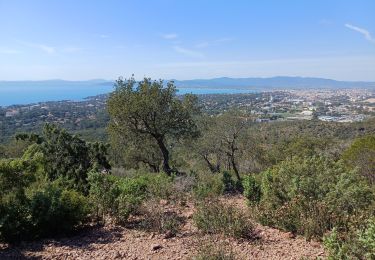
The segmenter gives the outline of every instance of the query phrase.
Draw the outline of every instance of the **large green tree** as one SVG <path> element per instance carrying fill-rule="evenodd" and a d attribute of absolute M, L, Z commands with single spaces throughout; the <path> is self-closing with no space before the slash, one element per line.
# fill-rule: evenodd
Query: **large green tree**
<path fill-rule="evenodd" d="M 169 175 L 175 170 L 170 165 L 170 148 L 167 140 L 179 140 L 191 136 L 195 136 L 198 132 L 194 116 L 199 110 L 197 104 L 197 97 L 193 95 L 187 95 L 180 97 L 176 97 L 176 88 L 173 82 L 168 82 L 165 87 L 162 80 L 156 81 L 147 78 L 137 83 L 133 77 L 127 80 L 121 78 L 116 81 L 115 90 L 110 96 L 108 103 L 108 110 L 110 117 L 110 136 L 116 135 L 129 136 L 128 132 L 135 134 L 139 138 L 152 138 L 158 146 L 163 158 L 162 169 Z"/>
<path fill-rule="evenodd" d="M 111 168 L 107 156 L 107 146 L 99 142 L 89 143 L 74 135 L 69 134 L 66 130 L 60 128 L 52 124 L 45 124 L 43 131 L 43 135 L 31 134 L 20 134 L 15 137 L 19 140 L 26 140 L 34 144 L 27 149 L 23 157 L 26 159 L 32 159 L 39 156 L 41 157 L 41 165 L 49 180 L 53 180 L 60 179 L 67 183 L 70 187 L 85 193 L 88 192 L 87 173 L 92 170 L 108 170 Z"/>

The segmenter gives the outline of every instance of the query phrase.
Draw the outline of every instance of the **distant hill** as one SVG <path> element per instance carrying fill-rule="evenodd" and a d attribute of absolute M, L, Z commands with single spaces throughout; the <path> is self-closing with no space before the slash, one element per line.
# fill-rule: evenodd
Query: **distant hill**
<path fill-rule="evenodd" d="M 355 81 L 339 81 L 330 79 L 307 77 L 295 77 L 277 76 L 279 77 L 261 78 L 234 78 L 224 77 L 209 79 L 176 80 L 173 80 L 178 88 L 213 88 L 218 89 L 223 88 L 228 89 L 232 88 L 237 89 L 254 89 L 258 90 L 279 89 L 292 89 L 315 88 L 331 88 L 335 89 L 350 88 L 366 88 L 375 89 L 375 82 Z M 5 87 L 49 87 L 79 87 L 107 86 L 113 87 L 114 81 L 97 79 L 82 81 L 72 81 L 60 80 L 31 81 L 0 81 L 0 88 Z"/>
<path fill-rule="evenodd" d="M 320 88 L 331 88 L 335 89 L 350 88 L 366 88 L 375 89 L 375 82 L 349 81 L 339 81 L 330 79 L 306 77 L 290 77 L 278 76 L 280 77 L 262 78 L 233 78 L 225 77 L 210 79 L 179 80 L 174 80 L 177 87 L 182 87 L 191 88 L 230 88 L 253 89 L 260 89 L 264 90 L 271 89 L 278 89 L 282 88 L 287 89 Z"/>
<path fill-rule="evenodd" d="M 362 82 L 338 81 L 329 79 L 317 78 L 293 77 L 252 78 L 235 78 L 221 77 L 223 78 L 205 79 L 181 80 L 174 80 L 180 94 L 188 93 L 201 94 L 225 94 L 245 93 L 263 91 L 268 91 L 278 89 L 311 89 L 324 88 L 328 89 L 361 88 L 371 89 L 375 90 L 375 82 Z M 30 81 L 0 81 L 0 106 L 7 106 L 15 104 L 27 104 L 45 101 L 72 100 L 83 100 L 85 97 L 108 93 L 114 90 L 114 81 L 108 80 L 97 79 L 82 81 L 70 81 L 58 80 Z"/>

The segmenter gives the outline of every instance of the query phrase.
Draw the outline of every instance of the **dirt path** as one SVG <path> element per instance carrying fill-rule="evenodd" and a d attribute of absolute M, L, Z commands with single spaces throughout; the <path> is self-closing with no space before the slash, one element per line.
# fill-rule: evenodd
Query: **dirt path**
<path fill-rule="evenodd" d="M 191 259 L 197 252 L 198 248 L 207 243 L 219 245 L 224 244 L 228 245 L 238 259 L 315 259 L 319 257 L 324 258 L 324 250 L 320 243 L 307 241 L 301 237 L 294 238 L 287 233 L 272 228 L 256 225 L 256 232 L 261 238 L 255 241 L 238 240 L 217 235 L 201 235 L 192 224 L 193 205 L 188 203 L 180 213 L 188 219 L 181 231 L 176 237 L 168 238 L 162 235 L 139 230 L 115 226 L 111 227 L 100 227 L 92 228 L 72 237 L 53 240 L 46 240 L 22 244 L 18 247 L 10 248 L 0 244 L 0 259 L 22 259 L 26 258 L 45 259 L 156 259 Z M 224 198 L 226 202 L 236 205 L 241 208 L 245 209 L 245 201 L 241 196 Z"/>

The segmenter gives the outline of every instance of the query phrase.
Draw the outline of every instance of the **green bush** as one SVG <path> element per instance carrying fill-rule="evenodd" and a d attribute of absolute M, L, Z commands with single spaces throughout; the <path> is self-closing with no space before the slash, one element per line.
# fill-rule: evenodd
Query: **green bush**
<path fill-rule="evenodd" d="M 235 191 L 235 182 L 234 182 L 230 173 L 226 171 L 224 171 L 222 175 L 222 180 L 224 188 L 224 192 L 226 193 L 230 193 L 234 191 Z"/>
<path fill-rule="evenodd" d="M 116 201 L 120 194 L 120 189 L 116 183 L 117 177 L 109 175 L 99 173 L 95 172 L 90 172 L 88 176 L 88 181 L 90 186 L 89 197 L 93 207 L 93 212 L 95 212 L 97 217 L 105 221 L 105 216 L 112 216 L 117 215 L 118 208 Z"/>
<path fill-rule="evenodd" d="M 260 200 L 258 204 L 252 204 L 255 215 L 262 224 L 278 227 L 293 232 L 304 235 L 310 238 L 314 237 L 321 238 L 325 232 L 336 226 L 341 229 L 348 230 L 350 222 L 355 216 L 366 215 L 375 198 L 374 189 L 355 171 L 346 169 L 342 162 L 335 162 L 323 157 L 316 157 L 304 158 L 294 157 L 262 173 L 260 188 L 255 179 L 244 179 L 245 195 L 251 202 Z"/>
<path fill-rule="evenodd" d="M 167 176 L 164 174 L 145 174 L 132 177 L 119 177 L 106 174 L 91 172 L 88 178 L 90 186 L 89 196 L 95 208 L 96 214 L 101 220 L 105 220 L 108 216 L 119 222 L 125 222 L 130 214 L 135 214 L 144 200 L 151 197 L 154 198 L 168 198 L 173 195 L 173 191 L 172 178 Z"/>
<path fill-rule="evenodd" d="M 250 238 L 253 232 L 253 227 L 246 216 L 238 209 L 236 207 L 222 203 L 218 201 L 209 201 L 204 203 L 200 203 L 197 207 L 196 213 L 192 216 L 195 224 L 203 233 L 212 234 L 222 234 L 238 238 Z"/>
<path fill-rule="evenodd" d="M 375 259 L 375 219 L 373 218 L 367 221 L 367 223 L 363 229 L 360 229 L 348 234 L 344 233 L 340 233 L 335 227 L 330 234 L 326 235 L 323 239 L 324 245 L 329 254 L 329 259 Z"/>
<path fill-rule="evenodd" d="M 136 213 L 143 200 L 146 198 L 148 190 L 147 191 L 148 180 L 142 176 L 138 178 L 123 178 L 119 179 L 116 183 L 118 186 L 120 194 L 116 199 L 115 204 L 117 205 L 118 209 L 115 216 L 119 222 L 125 222 L 128 218 L 130 214 Z"/>
<path fill-rule="evenodd" d="M 356 167 L 360 173 L 368 179 L 371 183 L 375 184 L 375 135 L 369 135 L 355 139 L 349 148 L 343 153 L 342 157 L 344 161 L 348 167 L 355 168 Z"/>
<path fill-rule="evenodd" d="M 87 200 L 84 196 L 75 191 L 70 190 L 66 190 L 53 184 L 48 184 L 36 191 L 30 190 L 31 195 L 20 194 L 15 196 L 10 194 L 6 200 L 1 203 L 0 208 L 0 240 L 7 242 L 16 242 L 22 239 L 24 240 L 56 235 L 69 233 L 84 222 L 89 212 Z"/>
<path fill-rule="evenodd" d="M 248 175 L 243 178 L 242 183 L 244 189 L 243 193 L 250 203 L 257 203 L 260 201 L 261 197 L 261 187 L 260 182 L 250 175 Z"/>
<path fill-rule="evenodd" d="M 49 236 L 51 235 L 68 233 L 83 222 L 89 213 L 88 201 L 84 196 L 73 190 L 65 190 L 52 184 L 47 186 L 43 189 L 36 192 L 31 196 L 29 204 L 30 205 L 31 221 L 34 234 L 39 237 Z"/>
<path fill-rule="evenodd" d="M 168 199 L 175 195 L 175 190 L 173 184 L 173 179 L 172 177 L 165 174 L 148 174 L 143 177 L 146 178 L 147 184 L 147 196 L 155 198 Z"/>
<path fill-rule="evenodd" d="M 27 200 L 24 196 L 20 196 L 13 194 L 4 199 L 4 197 L 0 206 L 0 241 L 3 242 L 10 242 L 10 243 L 19 241 L 22 239 L 30 239 L 31 235 L 30 233 L 31 225 L 29 218 L 30 214 L 30 210 L 27 204 Z"/>
<path fill-rule="evenodd" d="M 44 174 L 51 182 L 59 179 L 64 181 L 64 187 L 70 189 L 74 189 L 87 195 L 88 191 L 87 175 L 90 170 L 108 170 L 111 168 L 108 162 L 107 155 L 107 146 L 99 143 L 89 143 L 75 135 L 73 135 L 53 124 L 45 124 L 43 128 L 43 135 L 41 136 L 34 134 L 18 134 L 16 137 L 17 140 L 24 140 L 33 143 L 25 152 L 24 156 L 32 160 L 40 156 L 40 165 L 43 170 Z"/>
<path fill-rule="evenodd" d="M 194 197 L 199 200 L 202 200 L 206 198 L 212 197 L 216 197 L 223 194 L 224 190 L 224 186 L 222 181 L 219 175 L 212 174 L 208 174 L 204 173 L 206 174 L 200 174 L 198 177 L 197 185 L 194 187 L 193 192 Z"/>
<path fill-rule="evenodd" d="M 224 189 L 224 193 L 234 193 L 240 191 L 242 191 L 243 187 L 241 182 L 233 180 L 232 176 L 233 175 L 226 171 L 224 171 L 222 175 L 222 180 Z"/>

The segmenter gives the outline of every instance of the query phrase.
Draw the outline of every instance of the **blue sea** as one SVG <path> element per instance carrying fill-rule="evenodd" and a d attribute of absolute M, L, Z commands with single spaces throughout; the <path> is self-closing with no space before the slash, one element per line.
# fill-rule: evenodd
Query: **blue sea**
<path fill-rule="evenodd" d="M 28 82 L 25 86 L 18 84 L 6 84 L 4 83 L 0 84 L 0 106 L 4 106 L 35 103 L 47 101 L 52 101 L 69 100 L 80 101 L 87 97 L 108 93 L 113 91 L 113 84 L 52 84 L 50 85 L 46 83 L 42 84 L 33 84 Z M 188 93 L 199 94 L 228 94 L 249 93 L 253 93 L 257 91 L 242 89 L 220 88 L 178 88 L 177 94 L 184 94 Z"/>

